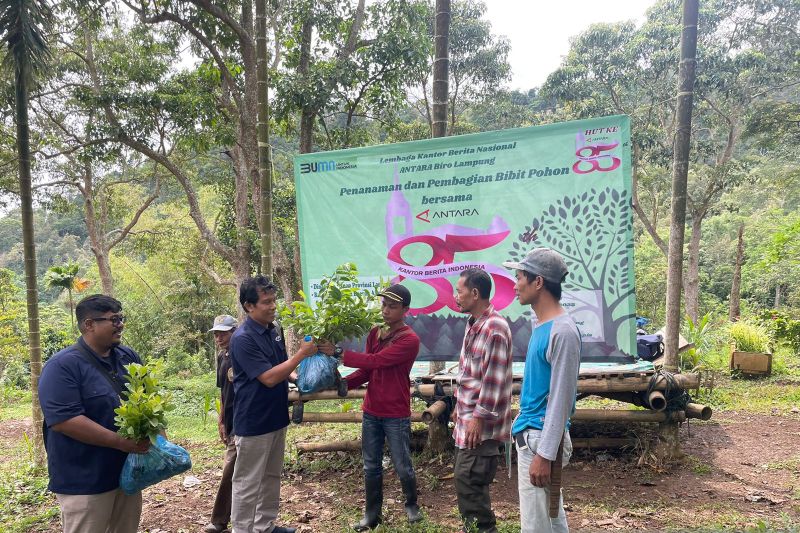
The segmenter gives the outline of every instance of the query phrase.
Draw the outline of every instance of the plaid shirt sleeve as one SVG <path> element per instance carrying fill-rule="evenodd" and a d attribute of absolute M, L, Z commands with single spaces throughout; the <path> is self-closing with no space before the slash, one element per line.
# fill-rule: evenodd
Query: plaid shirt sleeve
<path fill-rule="evenodd" d="M 486 352 L 487 356 L 484 360 L 482 372 L 483 376 L 480 390 L 476 406 L 473 412 L 474 417 L 484 419 L 495 419 L 501 416 L 502 410 L 508 408 L 508 400 L 505 396 L 508 378 L 507 374 L 511 356 L 511 347 L 508 339 L 502 332 L 492 328 L 486 343 Z"/>

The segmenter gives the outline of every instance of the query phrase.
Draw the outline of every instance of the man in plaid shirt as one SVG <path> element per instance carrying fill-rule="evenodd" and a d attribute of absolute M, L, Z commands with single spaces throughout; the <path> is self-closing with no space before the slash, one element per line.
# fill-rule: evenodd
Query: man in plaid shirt
<path fill-rule="evenodd" d="M 454 478 L 460 514 L 467 528 L 476 527 L 479 532 L 496 532 L 496 519 L 491 507 L 489 488 L 495 477 L 498 461 L 510 437 L 512 376 L 512 342 L 510 329 L 506 320 L 496 312 L 489 300 L 492 286 L 491 277 L 482 269 L 472 268 L 461 272 L 456 289 L 456 301 L 461 311 L 471 315 L 466 328 L 459 364 L 458 385 L 454 435 L 456 447 Z"/>

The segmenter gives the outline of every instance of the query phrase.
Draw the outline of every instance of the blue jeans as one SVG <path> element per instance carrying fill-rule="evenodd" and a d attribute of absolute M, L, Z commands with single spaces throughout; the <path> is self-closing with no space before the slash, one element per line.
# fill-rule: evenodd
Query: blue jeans
<path fill-rule="evenodd" d="M 376 417 L 367 413 L 363 413 L 362 432 L 362 453 L 365 477 L 381 477 L 383 472 L 383 456 L 384 442 L 388 441 L 392 462 L 400 480 L 415 479 L 415 473 L 412 466 L 410 450 L 410 418 L 386 418 Z"/>

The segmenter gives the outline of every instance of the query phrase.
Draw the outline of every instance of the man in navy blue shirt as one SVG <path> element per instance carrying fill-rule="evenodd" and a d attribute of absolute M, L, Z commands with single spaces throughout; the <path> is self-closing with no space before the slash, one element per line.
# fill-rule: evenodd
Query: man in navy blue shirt
<path fill-rule="evenodd" d="M 49 489 L 55 493 L 60 507 L 64 533 L 135 533 L 138 528 L 142 506 L 142 494 L 126 495 L 119 487 L 120 472 L 129 453 L 145 453 L 149 447 L 149 440 L 137 442 L 117 435 L 114 409 L 120 405 L 120 392 L 124 386 L 127 374 L 122 365 L 141 362 L 141 358 L 131 349 L 120 345 L 125 318 L 119 301 L 106 295 L 93 295 L 80 300 L 75 311 L 81 335 L 76 344 L 57 352 L 44 367 L 38 385 L 38 393 L 46 424 L 45 439 L 48 458 Z"/>
<path fill-rule="evenodd" d="M 295 355 L 288 359 L 284 342 L 275 324 L 277 288 L 267 277 L 259 276 L 244 281 L 240 287 L 239 300 L 248 316 L 244 323 L 233 333 L 229 348 L 234 375 L 234 427 L 237 457 L 234 469 L 231 521 L 234 533 L 293 533 L 295 529 L 275 525 L 280 497 L 280 477 L 283 466 L 286 432 L 289 423 L 288 408 L 288 378 L 301 361 L 318 350 L 313 342 L 303 342 Z"/>

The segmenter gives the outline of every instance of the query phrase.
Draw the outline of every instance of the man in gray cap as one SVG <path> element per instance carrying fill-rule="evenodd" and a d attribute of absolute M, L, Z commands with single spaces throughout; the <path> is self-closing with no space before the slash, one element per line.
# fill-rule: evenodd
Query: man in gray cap
<path fill-rule="evenodd" d="M 562 465 L 567 463 L 572 453 L 572 446 L 569 434 L 569 419 L 575 407 L 581 348 L 581 337 L 575 323 L 560 304 L 563 283 L 568 273 L 567 265 L 561 255 L 549 248 L 538 248 L 528 253 L 522 261 L 502 263 L 507 267 L 516 270 L 515 292 L 521 305 L 531 305 L 537 320 L 534 327 L 526 356 L 523 385 L 520 397 L 520 411 L 512 426 L 512 432 L 518 452 L 518 487 L 520 503 L 521 529 L 523 533 L 567 533 L 568 529 L 559 482 L 553 486 L 560 494 L 552 496 L 554 505 L 550 507 L 551 493 L 551 473 L 558 472 L 560 478 L 560 468 L 554 468 L 552 464 L 560 458 Z"/>
<path fill-rule="evenodd" d="M 206 533 L 220 533 L 227 530 L 231 512 L 232 484 L 232 479 L 236 457 L 236 447 L 234 441 L 233 426 L 233 399 L 234 393 L 232 368 L 228 350 L 231 337 L 238 324 L 236 319 L 229 315 L 220 315 L 215 318 L 213 327 L 208 331 L 213 333 L 218 352 L 217 357 L 217 387 L 221 389 L 220 406 L 218 417 L 218 428 L 220 439 L 226 446 L 226 450 L 222 475 L 211 516 L 211 522 L 205 526 Z"/>

